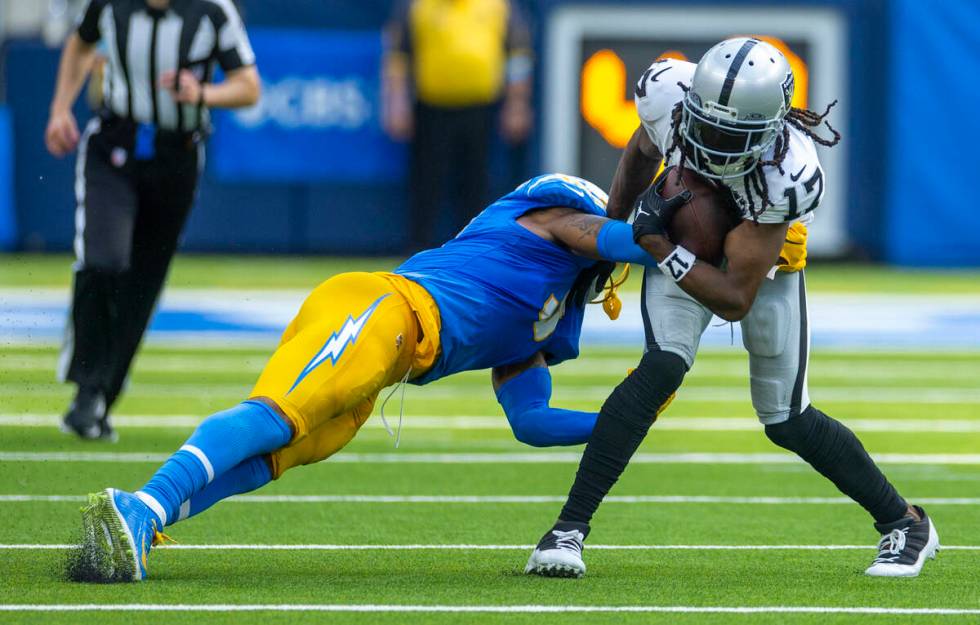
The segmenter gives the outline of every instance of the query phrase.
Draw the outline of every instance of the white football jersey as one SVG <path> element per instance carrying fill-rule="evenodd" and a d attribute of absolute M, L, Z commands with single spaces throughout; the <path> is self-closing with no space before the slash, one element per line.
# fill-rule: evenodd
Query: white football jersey
<path fill-rule="evenodd" d="M 824 178 L 813 140 L 792 126 L 788 126 L 790 145 L 782 164 L 784 174 L 774 167 L 764 167 L 771 203 L 757 218 L 760 223 L 809 222 L 824 193 Z M 655 62 L 642 76 L 636 87 L 635 100 L 641 122 L 653 143 L 665 156 L 672 142 L 672 111 L 685 95 L 678 83 L 690 86 L 696 67 L 694 63 L 673 59 L 664 59 Z M 732 190 L 744 219 L 752 219 L 743 178 L 725 181 Z M 666 166 L 676 165 L 680 159 L 679 150 L 675 150 Z M 771 160 L 774 154 L 774 145 L 763 155 L 763 160 Z M 761 200 L 754 196 L 756 210 L 761 209 Z"/>

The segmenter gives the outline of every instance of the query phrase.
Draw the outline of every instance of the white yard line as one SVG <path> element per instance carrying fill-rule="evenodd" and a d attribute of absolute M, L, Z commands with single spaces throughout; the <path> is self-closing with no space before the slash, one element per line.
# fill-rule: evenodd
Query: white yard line
<path fill-rule="evenodd" d="M 812 356 L 809 374 L 811 379 L 852 381 L 856 379 L 890 382 L 898 380 L 909 380 L 920 383 L 924 381 L 975 380 L 980 368 L 980 360 L 930 360 L 910 355 L 895 354 L 893 359 L 890 354 L 882 354 L 878 360 L 859 360 L 822 357 L 819 353 Z M 558 381 L 564 376 L 581 377 L 603 375 L 624 375 L 628 369 L 636 367 L 640 357 L 639 349 L 635 358 L 613 357 L 603 357 L 586 348 L 578 359 L 566 362 L 552 369 Z M 748 357 L 718 358 L 709 351 L 705 354 L 701 354 L 688 375 L 688 380 L 695 380 L 701 377 L 721 377 L 747 381 L 749 374 Z"/>
<path fill-rule="evenodd" d="M 823 403 L 833 402 L 866 403 L 944 404 L 951 403 L 980 403 L 980 388 L 947 388 L 902 386 L 898 387 L 831 387 L 820 385 L 813 388 L 812 395 L 815 401 Z M 687 386 L 678 390 L 677 401 L 715 403 L 724 403 L 750 400 L 747 379 L 743 388 L 728 386 Z M 556 388 L 556 400 L 589 400 L 604 401 L 612 390 L 610 385 L 575 385 Z M 448 385 L 420 390 L 409 394 L 410 400 L 447 400 L 474 399 L 474 389 L 461 386 Z M 487 385 L 487 397 L 492 396 Z"/>
<path fill-rule="evenodd" d="M 532 544 L 362 544 L 358 545 L 342 544 L 169 544 L 156 547 L 155 550 L 222 551 L 502 551 L 531 550 L 536 546 Z M 586 546 L 590 550 L 625 551 L 780 551 L 875 550 L 875 545 L 664 545 L 590 545 Z M 0 544 L 0 550 L 62 550 L 76 547 L 71 544 Z M 940 548 L 945 551 L 980 551 L 980 545 L 944 545 Z"/>
<path fill-rule="evenodd" d="M 204 419 L 200 416 L 192 415 L 112 415 L 113 426 L 131 428 L 164 428 L 177 427 L 188 428 L 195 427 Z M 23 414 L 0 414 L 0 427 L 54 427 L 60 425 L 62 417 L 55 414 L 42 414 L 27 413 Z"/>
<path fill-rule="evenodd" d="M 975 380 L 980 373 L 980 363 L 964 363 L 915 359 L 911 362 L 856 361 L 837 359 L 817 359 L 811 365 L 811 382 L 822 388 L 828 381 L 852 381 L 856 379 L 881 382 L 909 381 L 919 383 L 927 380 L 941 382 Z M 181 373 L 194 372 L 254 374 L 262 370 L 269 354 L 240 358 L 221 356 L 210 356 L 205 353 L 199 356 L 149 354 L 140 356 L 135 369 L 143 373 Z M 640 356 L 639 349 L 635 358 L 603 356 L 586 350 L 579 359 L 566 362 L 552 369 L 560 385 L 563 378 L 571 379 L 625 376 L 627 370 L 636 366 Z M 703 360 L 697 362 L 689 375 L 690 380 L 706 377 L 718 377 L 744 381 L 748 379 L 749 372 L 747 359 L 712 359 L 709 353 Z M 21 354 L 0 355 L 0 370 L 52 371 L 57 363 L 54 354 Z"/>
<path fill-rule="evenodd" d="M 908 433 L 922 434 L 937 433 L 980 433 L 980 419 L 850 419 L 845 422 L 851 429 L 866 432 Z M 501 415 L 475 415 L 441 416 L 429 415 L 405 416 L 405 430 L 418 429 L 449 430 L 490 430 L 511 431 L 505 416 Z M 723 432 L 746 431 L 761 432 L 763 427 L 755 418 L 725 417 L 692 417 L 664 415 L 654 427 L 661 431 L 704 431 Z M 195 428 L 204 418 L 193 415 L 122 415 L 113 417 L 113 424 L 118 427 L 129 428 Z M 62 420 L 59 414 L 0 414 L 0 427 L 57 427 Z M 379 418 L 373 418 L 366 423 L 365 427 L 384 428 Z"/>
<path fill-rule="evenodd" d="M 489 495 L 485 496 L 475 495 L 238 495 L 224 501 L 244 504 L 327 503 L 412 504 L 542 504 L 563 503 L 567 497 L 556 495 Z M 637 495 L 633 496 L 607 496 L 603 501 L 607 504 L 712 504 L 755 505 L 852 505 L 854 501 L 846 497 L 773 497 L 763 496 L 751 497 L 715 496 Z M 14 495 L 0 495 L 0 503 L 69 502 L 85 502 L 87 498 L 81 495 Z M 980 498 L 909 498 L 919 505 L 960 505 L 971 506 L 980 505 Z"/>
<path fill-rule="evenodd" d="M 897 387 L 870 386 L 848 387 L 822 385 L 813 392 L 814 399 L 821 403 L 840 402 L 866 404 L 885 404 L 896 403 L 920 405 L 947 404 L 980 404 L 980 388 L 949 388 L 901 386 Z M 176 396 L 196 397 L 203 394 L 230 397 L 245 397 L 250 389 L 249 384 L 213 383 L 190 383 L 134 382 L 129 389 L 129 394 L 145 397 L 162 397 L 169 400 Z M 447 384 L 409 392 L 406 401 L 426 401 L 493 400 L 493 394 L 489 384 L 476 390 L 470 385 L 453 385 Z M 750 399 L 747 382 L 742 389 L 732 386 L 687 386 L 678 393 L 678 401 L 712 403 L 744 402 Z M 558 400 L 604 401 L 612 390 L 612 384 L 566 386 L 559 388 L 556 393 Z M 28 394 L 39 397 L 64 397 L 65 389 L 53 383 L 34 386 Z M 25 382 L 0 382 L 0 394 L 25 394 Z"/>
<path fill-rule="evenodd" d="M 980 609 L 968 608 L 904 608 L 825 606 L 667 606 L 645 605 L 619 606 L 575 605 L 456 605 L 354 604 L 10 604 L 0 606 L 0 611 L 12 612 L 307 612 L 362 613 L 617 613 L 664 613 L 783 614 L 849 614 L 888 615 L 980 615 Z"/>
<path fill-rule="evenodd" d="M 577 464 L 582 456 L 577 452 L 498 452 L 476 453 L 342 453 L 328 459 L 332 463 L 404 464 Z M 786 453 L 736 453 L 693 452 L 689 453 L 639 453 L 633 456 L 630 463 L 637 464 L 795 464 L 804 462 L 796 456 Z M 170 454 L 131 452 L 11 452 L 0 452 L 0 462 L 87 462 L 124 463 L 162 463 Z M 886 453 L 872 455 L 876 462 L 883 464 L 944 465 L 980 465 L 980 454 L 938 454 Z"/>

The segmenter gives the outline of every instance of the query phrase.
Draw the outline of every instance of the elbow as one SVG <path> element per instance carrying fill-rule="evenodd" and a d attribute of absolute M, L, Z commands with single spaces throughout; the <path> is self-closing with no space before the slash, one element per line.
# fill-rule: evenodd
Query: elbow
<path fill-rule="evenodd" d="M 521 443 L 534 447 L 546 447 L 550 446 L 550 442 L 543 436 L 541 431 L 526 419 L 515 419 L 511 421 L 512 430 L 515 437 Z"/>
<path fill-rule="evenodd" d="M 727 310 L 714 311 L 718 316 L 724 320 L 730 322 L 737 322 L 742 320 L 747 315 L 747 310 L 735 309 L 725 309 Z"/>
<path fill-rule="evenodd" d="M 257 104 L 261 97 L 261 82 L 256 75 L 254 79 L 249 81 L 245 96 L 245 106 L 253 106 Z"/>
<path fill-rule="evenodd" d="M 239 89 L 239 95 L 237 105 L 240 107 L 248 107 L 253 106 L 259 102 L 262 90 L 260 77 L 257 70 L 252 66 L 239 73 L 234 79 L 238 81 Z"/>
<path fill-rule="evenodd" d="M 744 298 L 739 298 L 730 302 L 727 302 L 725 306 L 712 310 L 718 316 L 726 321 L 733 322 L 741 321 L 747 315 L 751 308 L 752 301 Z"/>

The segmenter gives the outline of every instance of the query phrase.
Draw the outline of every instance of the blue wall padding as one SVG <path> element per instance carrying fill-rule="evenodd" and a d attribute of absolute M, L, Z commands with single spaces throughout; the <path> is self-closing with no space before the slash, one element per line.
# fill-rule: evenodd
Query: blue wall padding
<path fill-rule="evenodd" d="M 973 243 L 980 221 L 971 192 L 958 190 L 973 179 L 974 146 L 980 138 L 973 107 L 976 77 L 980 75 L 980 32 L 972 26 L 980 22 L 980 6 L 973 0 L 947 0 L 925 3 L 914 0 L 814 0 L 800 4 L 833 7 L 847 20 L 849 41 L 847 51 L 850 98 L 846 143 L 849 154 L 847 200 L 847 234 L 857 254 L 907 265 L 980 265 L 980 245 Z M 407 215 L 406 184 L 391 180 L 381 184 L 313 182 L 301 183 L 229 183 L 208 172 L 201 186 L 201 199 L 185 231 L 182 249 L 198 251 L 267 252 L 397 253 L 404 248 Z M 57 161 L 45 153 L 43 135 L 59 52 L 30 41 L 9 41 L 4 45 L 1 84 L 13 117 L 15 214 L 19 249 L 70 250 L 73 234 L 73 158 Z M 293 0 L 286 2 L 239 0 L 249 28 L 305 28 L 378 32 L 391 10 L 392 0 Z M 522 178 L 539 173 L 540 139 L 536 132 L 522 153 L 512 154 L 497 145 L 491 167 L 493 196 L 500 195 Z M 540 60 L 544 60 L 545 29 L 550 11 L 578 0 L 516 0 L 530 14 Z M 716 5 L 720 0 L 590 0 L 589 4 Z M 766 6 L 772 0 L 744 0 L 730 5 Z M 82 102 L 76 108 L 80 123 L 89 115 Z M 539 111 L 538 130 L 547 111 Z M 440 237 L 451 235 L 444 223 Z"/>
<path fill-rule="evenodd" d="M 883 156 L 887 150 L 889 183 L 886 198 L 886 259 L 897 264 L 929 266 L 980 265 L 980 206 L 974 186 L 978 176 L 977 144 L 980 139 L 980 123 L 977 118 L 977 81 L 980 76 L 980 29 L 980 5 L 973 0 L 947 0 L 923 3 L 918 0 L 893 0 L 891 7 L 890 90 L 878 104 L 883 115 L 888 115 L 890 149 L 882 147 Z"/>
<path fill-rule="evenodd" d="M 0 250 L 11 250 L 16 245 L 18 238 L 16 217 L 14 211 L 13 168 L 13 131 L 11 115 L 9 109 L 4 106 L 0 106 Z"/>

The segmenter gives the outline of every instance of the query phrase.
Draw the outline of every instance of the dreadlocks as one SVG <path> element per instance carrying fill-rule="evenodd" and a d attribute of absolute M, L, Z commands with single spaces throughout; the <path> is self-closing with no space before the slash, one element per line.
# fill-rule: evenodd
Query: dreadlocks
<path fill-rule="evenodd" d="M 793 107 L 787 114 L 781 131 L 774 144 L 773 157 L 768 160 L 760 160 L 757 167 L 750 173 L 742 177 L 745 195 L 749 203 L 749 212 L 754 219 L 772 204 L 765 174 L 763 170 L 764 166 L 775 167 L 781 174 L 785 174 L 782 164 L 789 149 L 789 126 L 792 126 L 820 145 L 832 147 L 839 143 L 842 135 L 826 119 L 832 107 L 838 103 L 836 99 L 826 107 L 822 115 L 810 110 Z M 671 114 L 672 126 L 672 140 L 665 155 L 665 161 L 669 161 L 675 149 L 679 152 L 678 172 L 682 172 L 687 159 L 691 158 L 690 148 L 684 143 L 681 131 L 682 102 L 678 102 L 674 107 Z M 819 136 L 816 131 L 823 124 L 832 134 L 832 139 Z M 686 94 L 690 88 L 681 82 L 677 84 Z M 758 209 L 753 196 L 760 198 Z"/>

